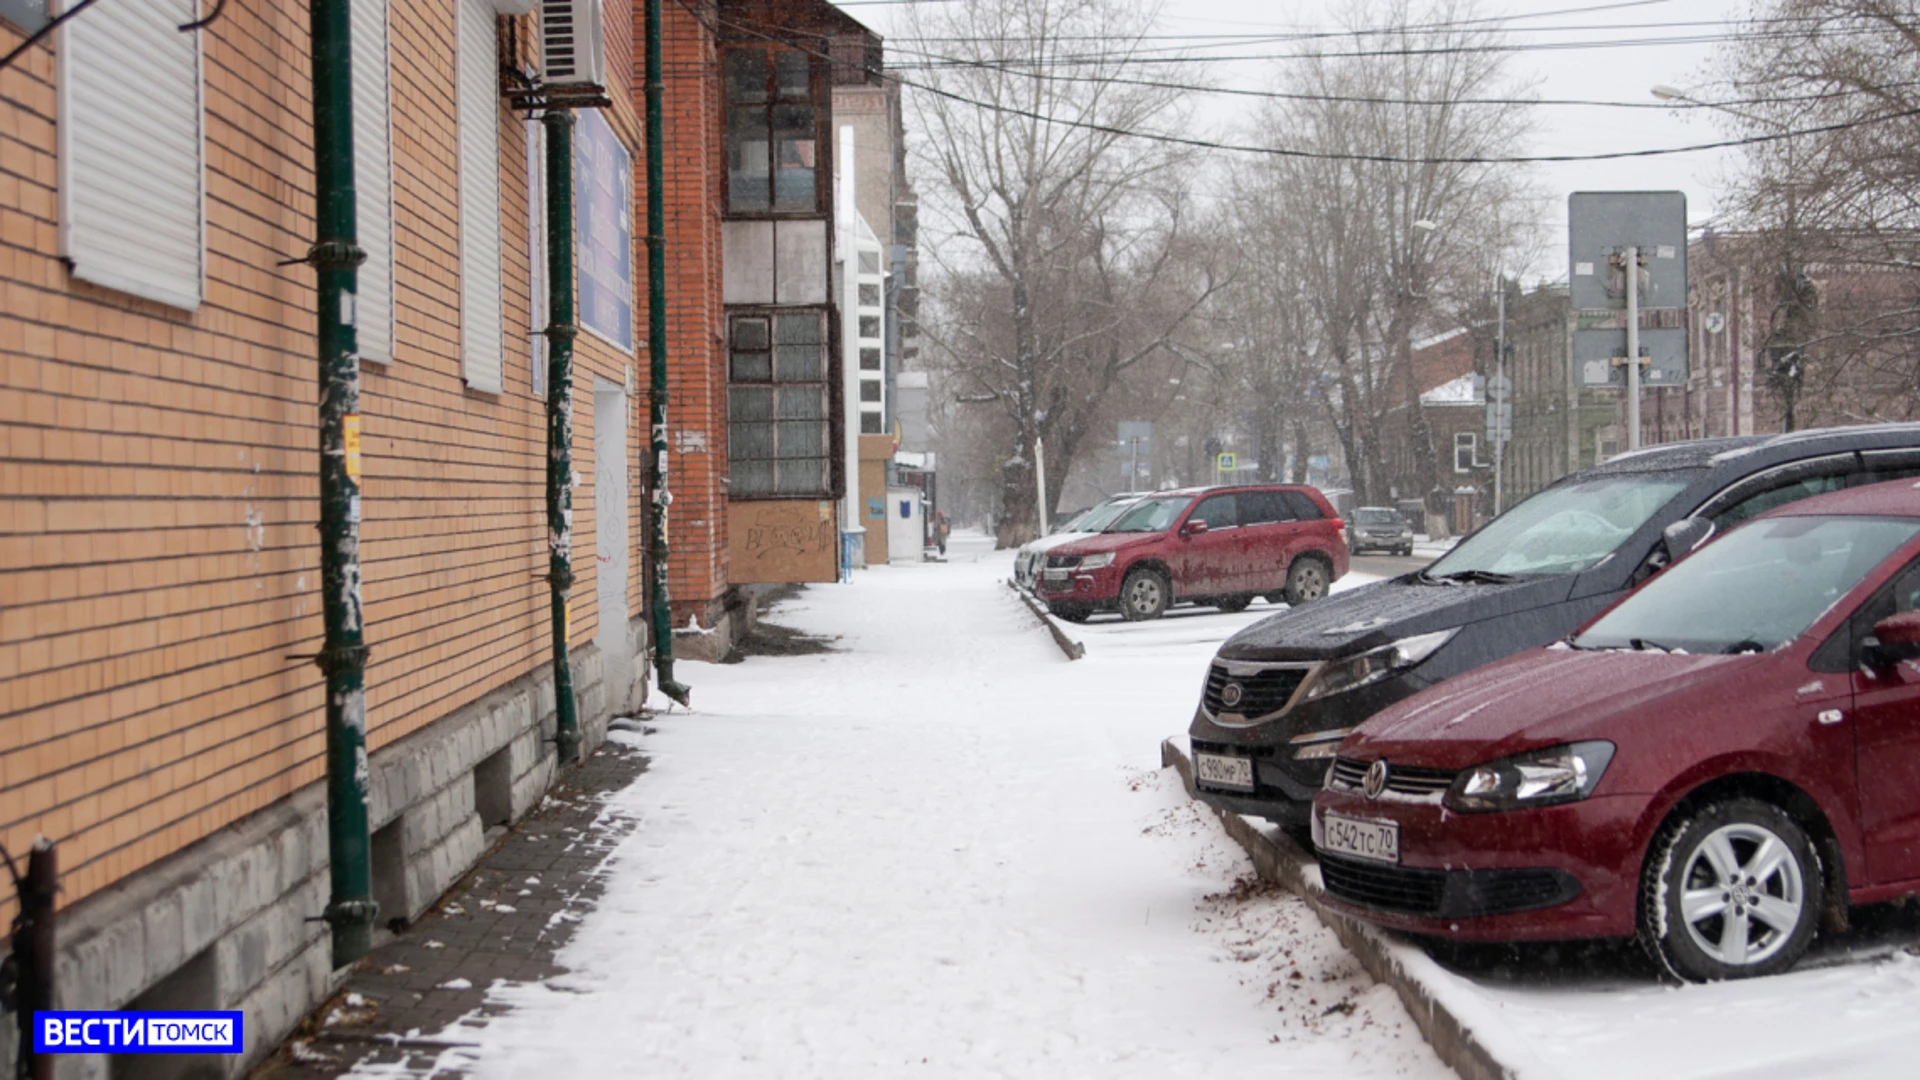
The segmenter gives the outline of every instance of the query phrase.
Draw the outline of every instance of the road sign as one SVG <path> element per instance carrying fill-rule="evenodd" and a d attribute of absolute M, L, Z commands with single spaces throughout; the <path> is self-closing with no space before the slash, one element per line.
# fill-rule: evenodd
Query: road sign
<path fill-rule="evenodd" d="M 1217 466 L 1220 472 L 1232 472 L 1237 470 L 1237 455 L 1232 452 L 1223 452 L 1217 455 Z"/>
<path fill-rule="evenodd" d="M 1511 442 L 1512 422 L 1512 402 L 1489 401 L 1486 407 L 1486 422 L 1487 436 L 1490 441 L 1502 443 Z"/>
<path fill-rule="evenodd" d="M 1486 380 L 1486 399 L 1491 402 L 1507 402 L 1511 396 L 1512 386 L 1512 380 L 1504 375 L 1497 375 Z"/>
<path fill-rule="evenodd" d="M 1573 364 L 1580 383 L 1587 386 L 1626 386 L 1628 282 L 1637 283 L 1643 383 L 1654 386 L 1685 384 L 1688 374 L 1686 316 L 1688 304 L 1685 194 L 1678 192 L 1576 192 L 1569 197 L 1570 300 L 1574 317 Z M 1637 267 L 1627 268 L 1623 255 L 1629 247 L 1638 250 Z"/>

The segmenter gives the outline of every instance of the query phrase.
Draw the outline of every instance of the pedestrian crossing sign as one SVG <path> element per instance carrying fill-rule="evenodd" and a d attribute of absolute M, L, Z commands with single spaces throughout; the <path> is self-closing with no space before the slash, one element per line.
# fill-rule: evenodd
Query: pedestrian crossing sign
<path fill-rule="evenodd" d="M 1221 452 L 1217 458 L 1217 466 L 1220 472 L 1232 472 L 1237 470 L 1237 454 L 1230 452 Z"/>

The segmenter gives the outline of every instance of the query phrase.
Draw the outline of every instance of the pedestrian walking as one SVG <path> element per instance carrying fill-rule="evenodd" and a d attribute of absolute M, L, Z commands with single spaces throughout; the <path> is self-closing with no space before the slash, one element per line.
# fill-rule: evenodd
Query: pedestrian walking
<path fill-rule="evenodd" d="M 950 531 L 950 525 L 944 511 L 936 511 L 934 519 L 933 534 L 936 547 L 942 556 L 946 555 L 947 542 Z"/>

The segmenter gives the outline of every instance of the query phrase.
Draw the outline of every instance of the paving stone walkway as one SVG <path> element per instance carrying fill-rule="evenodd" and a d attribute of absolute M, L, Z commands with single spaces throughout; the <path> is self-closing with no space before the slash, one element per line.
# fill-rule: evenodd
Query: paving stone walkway
<path fill-rule="evenodd" d="M 482 1010 L 487 988 L 497 980 L 532 983 L 563 973 L 553 958 L 603 892 L 601 869 L 608 855 L 634 829 L 634 820 L 605 812 L 608 797 L 632 783 L 647 768 L 644 755 L 610 741 L 565 776 L 539 808 L 497 838 L 479 864 L 419 919 L 358 963 L 338 993 L 252 1074 L 253 1080 L 319 1080 L 341 1076 L 360 1065 L 391 1076 L 453 1077 L 461 1074 L 438 1064 L 445 1050 L 461 1045 L 461 1028 L 486 1026 L 488 1013 Z"/>

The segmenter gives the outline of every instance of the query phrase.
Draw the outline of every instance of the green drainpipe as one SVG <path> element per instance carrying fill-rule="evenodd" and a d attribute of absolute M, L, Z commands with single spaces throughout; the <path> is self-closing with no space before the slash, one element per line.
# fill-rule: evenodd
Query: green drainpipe
<path fill-rule="evenodd" d="M 661 31 L 661 0 L 645 0 L 645 142 L 648 195 L 647 218 L 648 283 L 649 289 L 650 435 L 653 506 L 651 534 L 652 581 L 652 624 L 658 685 L 664 694 L 684 706 L 690 703 L 690 688 L 674 680 L 673 636 L 667 573 L 669 555 L 667 517 L 670 501 L 667 466 L 668 379 L 666 341 L 663 158 Z"/>
<path fill-rule="evenodd" d="M 574 120 L 571 110 L 550 108 L 545 113 L 549 305 L 547 425 L 548 429 L 547 506 L 551 624 L 556 711 L 556 747 L 561 763 L 577 762 L 581 742 L 569 660 L 570 632 L 568 608 L 573 577 L 571 568 L 572 422 L 572 352 L 575 335 L 572 250 L 572 132 Z"/>
<path fill-rule="evenodd" d="M 360 419 L 357 412 L 359 373 L 355 311 L 358 266 L 365 258 L 356 237 L 349 0 L 313 0 L 310 7 L 313 60 L 316 238 L 306 260 L 317 270 L 319 401 L 321 575 L 326 640 L 317 660 L 326 677 L 326 749 L 331 897 L 324 916 L 332 931 L 332 966 L 338 970 L 368 953 L 378 911 L 371 890 L 364 672 L 368 651 L 364 643 L 361 582 L 358 553 L 360 510 Z"/>

